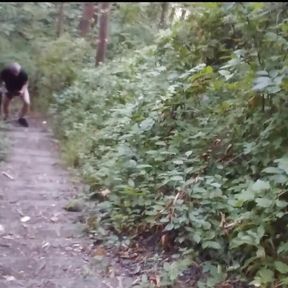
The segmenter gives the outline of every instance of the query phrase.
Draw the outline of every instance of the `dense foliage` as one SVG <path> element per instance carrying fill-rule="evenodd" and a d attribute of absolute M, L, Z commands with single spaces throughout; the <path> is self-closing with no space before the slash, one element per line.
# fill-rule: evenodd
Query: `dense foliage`
<path fill-rule="evenodd" d="M 169 29 L 157 31 L 150 5 L 122 6 L 115 17 L 111 19 L 115 37 L 110 42 L 110 61 L 96 69 L 91 64 L 91 47 L 83 39 L 71 40 L 68 35 L 48 43 L 46 47 L 33 46 L 41 51 L 37 68 L 41 67 L 40 88 L 49 87 L 45 94 L 55 92 L 52 108 L 67 161 L 79 169 L 83 178 L 90 187 L 90 197 L 96 200 L 97 224 L 94 233 L 105 234 L 112 230 L 119 234 L 132 236 L 161 231 L 163 248 L 174 246 L 179 248 L 179 260 L 186 260 L 185 265 L 181 261 L 172 269 L 180 271 L 197 259 L 211 276 L 198 282 L 198 287 L 214 287 L 232 277 L 248 279 L 255 287 L 284 287 L 288 286 L 287 205 L 288 157 L 287 152 L 288 130 L 288 119 L 286 94 L 288 89 L 287 83 L 288 16 L 286 3 L 230 3 L 185 4 L 190 13 L 186 19 L 175 23 Z M 162 287 L 178 278 L 166 267 L 168 274 L 163 274 Z M 128 23 L 122 30 L 122 23 Z"/>

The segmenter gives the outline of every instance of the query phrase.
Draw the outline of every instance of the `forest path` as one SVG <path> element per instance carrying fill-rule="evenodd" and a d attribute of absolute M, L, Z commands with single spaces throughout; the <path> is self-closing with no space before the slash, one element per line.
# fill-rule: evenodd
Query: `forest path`
<path fill-rule="evenodd" d="M 13 122 L 6 124 L 6 132 L 8 143 L 7 159 L 0 164 L 0 288 L 7 288 L 84 288 L 131 287 L 116 278 L 104 279 L 92 263 L 91 250 L 91 240 L 83 235 L 81 223 L 77 223 L 79 217 L 79 213 L 67 211 L 63 209 L 69 200 L 79 192 L 81 186 L 73 181 L 68 172 L 61 165 L 57 145 L 52 133 L 42 121 L 40 117 L 32 116 L 29 120 L 30 128 L 19 127 Z"/>

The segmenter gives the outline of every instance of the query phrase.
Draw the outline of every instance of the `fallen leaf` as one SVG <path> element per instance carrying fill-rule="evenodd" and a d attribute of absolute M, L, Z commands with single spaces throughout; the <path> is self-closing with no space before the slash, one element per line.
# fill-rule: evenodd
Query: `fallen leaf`
<path fill-rule="evenodd" d="M 156 285 L 156 287 L 161 287 L 160 280 L 160 276 L 158 275 L 154 275 L 149 277 L 150 283 Z"/>
<path fill-rule="evenodd" d="M 14 177 L 9 174 L 8 173 L 3 171 L 2 174 L 4 176 L 5 176 L 11 180 L 14 180 Z"/>
<path fill-rule="evenodd" d="M 50 246 L 50 243 L 49 242 L 45 242 L 42 246 L 43 249 Z"/>
<path fill-rule="evenodd" d="M 16 210 L 19 214 L 20 216 L 24 217 L 24 216 L 23 212 L 19 209 L 16 209 Z"/>
<path fill-rule="evenodd" d="M 108 270 L 106 272 L 109 276 L 111 278 L 115 278 L 115 271 L 112 266 L 108 266 L 106 270 Z"/>
<path fill-rule="evenodd" d="M 104 247 L 103 246 L 99 246 L 93 251 L 93 255 L 96 256 L 106 256 L 107 253 Z"/>
<path fill-rule="evenodd" d="M 54 223 L 58 221 L 58 218 L 55 216 L 50 218 L 51 222 L 55 222 Z"/>

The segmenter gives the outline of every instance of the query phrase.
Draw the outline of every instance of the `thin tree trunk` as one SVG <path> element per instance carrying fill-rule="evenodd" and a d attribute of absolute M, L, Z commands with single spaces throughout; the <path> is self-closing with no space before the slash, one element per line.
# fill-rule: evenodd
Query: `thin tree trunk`
<path fill-rule="evenodd" d="M 60 37 L 63 32 L 63 28 L 64 16 L 64 2 L 63 2 L 59 3 L 58 17 L 57 30 L 57 37 Z"/>
<path fill-rule="evenodd" d="M 108 15 L 110 6 L 110 2 L 101 2 L 100 9 L 100 20 L 99 35 L 97 43 L 96 60 L 96 66 L 100 65 L 99 64 L 104 62 L 106 54 L 108 39 L 107 40 L 108 34 Z"/>
<path fill-rule="evenodd" d="M 172 24 L 175 16 L 176 11 L 174 10 L 176 10 L 175 7 L 172 7 L 171 12 L 169 17 L 169 21 L 171 25 Z"/>
<path fill-rule="evenodd" d="M 167 27 L 167 16 L 169 8 L 169 2 L 162 2 L 161 5 L 161 15 L 160 19 L 159 28 L 164 29 Z"/>
<path fill-rule="evenodd" d="M 93 2 L 86 2 L 84 3 L 83 4 L 83 12 L 82 17 L 79 24 L 80 36 L 83 37 L 84 37 L 89 33 L 93 19 L 95 11 L 95 7 Z"/>
<path fill-rule="evenodd" d="M 97 2 L 95 6 L 94 21 L 93 26 L 97 25 L 96 26 L 97 28 L 98 22 L 98 18 L 100 17 L 98 17 L 100 10 L 99 4 Z"/>
<path fill-rule="evenodd" d="M 187 12 L 186 9 L 182 9 L 181 17 L 180 18 L 181 20 L 185 20 L 186 12 Z"/>
<path fill-rule="evenodd" d="M 99 16 L 98 17 L 99 13 L 99 9 L 100 11 L 99 3 L 95 3 L 94 10 L 93 20 L 91 26 L 91 28 L 94 28 L 96 26 L 97 28 L 98 24 L 99 20 L 98 22 Z"/>

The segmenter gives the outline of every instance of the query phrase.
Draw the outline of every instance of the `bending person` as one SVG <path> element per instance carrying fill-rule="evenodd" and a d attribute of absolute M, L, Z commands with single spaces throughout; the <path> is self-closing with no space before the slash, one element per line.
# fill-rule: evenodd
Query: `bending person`
<path fill-rule="evenodd" d="M 2 94 L 3 109 L 4 115 L 4 120 L 7 120 L 9 116 L 9 105 L 11 101 L 14 97 L 19 96 L 22 101 L 23 105 L 19 116 L 18 123 L 25 127 L 29 126 L 25 116 L 28 112 L 30 107 L 30 97 L 28 89 L 28 76 L 25 70 L 17 63 L 13 63 L 4 67 L 4 68 L 1 72 L 0 77 L 0 81 L 4 83 Z"/>

